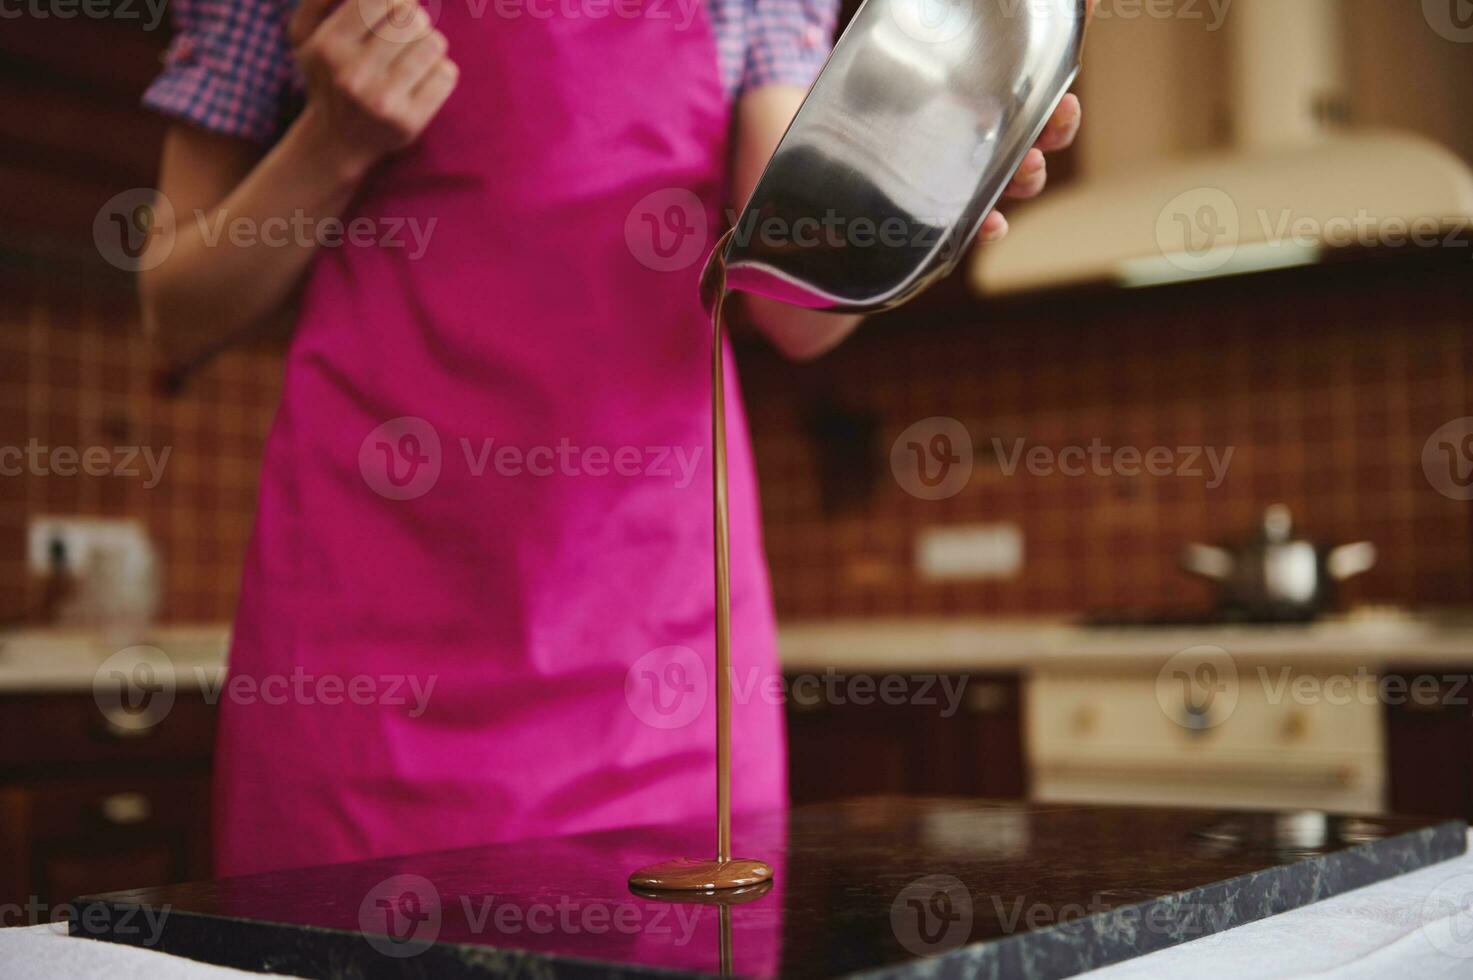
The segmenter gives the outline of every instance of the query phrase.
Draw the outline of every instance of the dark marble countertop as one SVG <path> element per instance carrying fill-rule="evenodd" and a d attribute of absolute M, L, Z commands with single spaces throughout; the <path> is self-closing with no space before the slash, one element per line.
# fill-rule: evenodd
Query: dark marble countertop
<path fill-rule="evenodd" d="M 1460 821 L 1002 803 L 962 800 L 873 798 L 735 818 L 734 851 L 775 865 L 772 886 L 716 902 L 676 903 L 631 894 L 625 879 L 634 868 L 677 855 L 705 856 L 711 848 L 711 827 L 658 826 L 310 868 L 78 899 L 72 932 L 247 969 L 313 976 L 399 977 L 739 975 L 760 977 L 911 976 L 1064 977 L 1210 934 L 1456 856 L 1466 849 L 1466 826 Z"/>

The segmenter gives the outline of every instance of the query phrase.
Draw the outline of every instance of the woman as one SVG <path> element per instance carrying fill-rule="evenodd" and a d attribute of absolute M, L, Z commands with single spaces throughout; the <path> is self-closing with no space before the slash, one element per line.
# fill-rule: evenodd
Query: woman
<path fill-rule="evenodd" d="M 173 6 L 180 35 L 147 103 L 177 118 L 165 142 L 160 190 L 177 217 L 168 257 L 141 277 L 145 322 L 173 361 L 190 365 L 293 306 L 297 315 L 281 406 L 266 448 L 256 525 L 231 650 L 231 681 L 260 696 L 226 698 L 219 725 L 216 807 L 218 872 L 228 874 L 712 814 L 712 706 L 705 697 L 712 628 L 708 341 L 695 280 L 725 203 L 744 200 L 826 54 L 836 0 L 516 1 L 301 0 L 181 0 Z M 786 800 L 781 707 L 756 694 L 776 667 L 773 624 L 747 434 L 734 376 L 728 379 L 735 691 L 734 807 L 779 808 Z M 753 302 L 750 318 L 789 356 L 811 357 L 840 341 L 856 320 Z M 1067 146 L 1080 116 L 1072 96 L 1062 105 L 1041 146 Z M 1011 188 L 1021 198 L 1043 188 L 1043 156 L 1034 150 Z M 672 268 L 674 241 L 640 237 L 700 230 L 702 246 Z M 993 214 L 982 234 L 996 239 L 1007 225 Z M 218 231 L 259 228 L 259 241 Z M 687 200 L 705 211 L 671 216 Z"/>

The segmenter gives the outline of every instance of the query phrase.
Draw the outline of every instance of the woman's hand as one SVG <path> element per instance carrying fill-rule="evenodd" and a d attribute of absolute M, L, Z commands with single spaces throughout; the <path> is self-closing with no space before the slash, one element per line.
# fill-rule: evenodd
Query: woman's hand
<path fill-rule="evenodd" d="M 1063 98 L 1051 117 L 1038 141 L 1025 157 L 1005 193 L 1005 197 L 1013 199 L 1029 199 L 1037 196 L 1044 190 L 1047 180 L 1046 153 L 1067 149 L 1073 144 L 1079 130 L 1082 114 L 1080 102 L 1076 95 L 1068 93 Z M 998 241 L 1008 233 L 1008 223 L 1003 214 L 994 210 L 986 218 L 978 233 L 978 240 L 985 243 Z M 1088 0 L 1086 16 L 1092 19 L 1100 0 Z"/>
<path fill-rule="evenodd" d="M 1079 130 L 1081 119 L 1081 107 L 1078 97 L 1071 93 L 1065 95 L 1047 124 L 1041 137 L 1026 156 L 1005 192 L 1005 196 L 1012 199 L 1028 199 L 1038 196 L 1045 189 L 1047 178 L 1046 153 L 1066 149 L 1073 144 Z M 986 218 L 977 236 L 981 242 L 995 242 L 1007 235 L 1008 223 L 1002 212 L 993 211 Z"/>
<path fill-rule="evenodd" d="M 806 93 L 803 88 L 773 84 L 743 95 L 738 105 L 733 180 L 733 201 L 739 214 Z M 820 355 L 840 343 L 860 322 L 861 317 L 798 308 L 759 296 L 745 294 L 742 299 L 753 321 L 789 359 L 806 360 Z M 1074 142 L 1081 120 L 1080 101 L 1072 94 L 1065 95 L 1034 148 L 1029 151 L 1005 194 L 1012 199 L 1032 198 L 1042 192 L 1047 180 L 1045 153 L 1065 149 Z M 983 242 L 996 242 L 1008 232 L 1007 220 L 996 210 L 986 217 L 977 238 Z"/>
<path fill-rule="evenodd" d="M 782 136 L 804 98 L 805 90 L 797 86 L 771 85 L 744 94 L 737 105 L 732 190 L 736 213 L 740 213 Z M 742 298 L 754 324 L 789 358 L 803 361 L 820 355 L 838 345 L 861 321 L 861 317 L 798 308 L 749 293 Z M 1033 198 L 1043 191 L 1047 181 L 1046 153 L 1066 149 L 1074 142 L 1082 119 L 1079 99 L 1071 93 L 1063 97 L 1034 147 L 1030 149 L 1004 193 L 1009 199 Z M 995 242 L 1007 235 L 1008 223 L 1001 213 L 994 211 L 987 215 L 976 237 L 981 243 Z M 1092 16 L 1099 0 L 1088 0 L 1087 14 Z"/>
<path fill-rule="evenodd" d="M 165 140 L 159 188 L 176 215 L 196 215 L 152 237 L 162 257 L 139 275 L 144 324 L 177 371 L 186 371 L 288 310 L 320 243 L 319 236 L 289 240 L 280 247 L 262 244 L 236 246 L 232 241 L 207 238 L 201 230 L 228 221 L 259 229 L 303 215 L 318 223 L 341 217 L 365 174 L 377 160 L 412 143 L 438 113 L 457 84 L 458 68 L 446 57 L 447 43 L 415 0 L 303 0 L 290 22 L 289 38 L 308 82 L 307 107 L 263 157 L 252 143 L 179 124 L 170 128 Z"/>
<path fill-rule="evenodd" d="M 289 38 L 306 80 L 308 93 L 304 125 L 313 135 L 315 146 L 351 176 L 359 175 L 379 159 L 412 143 L 440 110 L 456 86 L 460 70 L 447 56 L 448 42 L 416 0 L 303 0 L 290 21 Z"/>

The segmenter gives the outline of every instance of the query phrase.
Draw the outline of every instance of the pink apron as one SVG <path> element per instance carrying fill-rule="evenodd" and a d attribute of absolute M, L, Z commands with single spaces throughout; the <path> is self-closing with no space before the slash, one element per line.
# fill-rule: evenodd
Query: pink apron
<path fill-rule="evenodd" d="M 590 6 L 580 17 L 496 16 L 493 7 L 444 0 L 438 22 L 463 73 L 459 88 L 419 142 L 383 168 L 352 209 L 385 244 L 324 249 L 314 267 L 287 365 L 284 398 L 266 451 L 257 521 L 231 654 L 231 694 L 222 699 L 216 800 L 217 872 L 226 875 L 714 814 L 712 533 L 708 330 L 696 294 L 700 260 L 714 239 L 723 186 L 728 118 L 712 36 L 703 16 L 686 26 L 666 3 L 629 17 L 627 5 Z M 735 712 L 734 809 L 783 807 L 786 781 L 781 708 L 773 695 L 774 631 L 747 429 L 728 358 Z M 407 220 L 436 221 L 420 256 Z"/>

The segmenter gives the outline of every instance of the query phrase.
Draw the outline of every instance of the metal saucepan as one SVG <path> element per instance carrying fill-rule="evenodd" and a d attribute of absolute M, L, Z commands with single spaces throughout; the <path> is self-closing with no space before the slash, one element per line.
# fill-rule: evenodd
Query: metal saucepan
<path fill-rule="evenodd" d="M 1308 540 L 1293 537 L 1293 518 L 1287 505 L 1275 504 L 1267 509 L 1260 533 L 1234 548 L 1190 544 L 1181 556 L 1184 569 L 1220 583 L 1219 605 L 1225 612 L 1249 619 L 1308 619 L 1333 606 L 1336 583 L 1370 570 L 1377 561 L 1375 545 L 1365 541 L 1326 548 Z"/>

